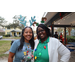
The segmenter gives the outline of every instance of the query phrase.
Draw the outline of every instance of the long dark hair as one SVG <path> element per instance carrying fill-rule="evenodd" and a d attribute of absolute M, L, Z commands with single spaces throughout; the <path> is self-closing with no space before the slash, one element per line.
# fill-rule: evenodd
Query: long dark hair
<path fill-rule="evenodd" d="M 34 34 L 32 28 L 27 26 L 28 27 L 25 27 L 22 31 L 20 42 L 20 47 L 19 45 L 18 51 L 22 49 L 24 44 L 24 38 L 23 34 L 26 28 L 30 28 L 32 31 L 32 37 L 30 41 L 29 39 L 30 46 L 31 44 L 32 49 L 34 49 L 34 44 L 35 46 L 34 41 Z"/>
<path fill-rule="evenodd" d="M 51 36 L 50 29 L 44 24 L 39 24 L 36 30 L 37 35 L 38 39 L 40 39 L 38 35 L 38 27 L 39 27 L 43 28 L 46 32 L 48 37 Z"/>

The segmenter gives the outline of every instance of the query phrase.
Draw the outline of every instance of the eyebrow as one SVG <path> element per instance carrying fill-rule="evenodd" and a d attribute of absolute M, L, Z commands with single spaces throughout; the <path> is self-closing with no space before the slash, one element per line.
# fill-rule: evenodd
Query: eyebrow
<path fill-rule="evenodd" d="M 31 31 L 24 31 L 27 32 L 33 32 Z"/>

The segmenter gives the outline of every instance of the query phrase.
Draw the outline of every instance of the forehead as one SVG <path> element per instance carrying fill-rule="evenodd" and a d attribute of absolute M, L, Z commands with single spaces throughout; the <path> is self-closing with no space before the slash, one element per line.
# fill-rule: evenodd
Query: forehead
<path fill-rule="evenodd" d="M 38 30 L 45 30 L 43 28 L 39 27 L 38 26 Z"/>
<path fill-rule="evenodd" d="M 27 28 L 23 31 L 32 31 L 32 29 L 31 28 Z"/>

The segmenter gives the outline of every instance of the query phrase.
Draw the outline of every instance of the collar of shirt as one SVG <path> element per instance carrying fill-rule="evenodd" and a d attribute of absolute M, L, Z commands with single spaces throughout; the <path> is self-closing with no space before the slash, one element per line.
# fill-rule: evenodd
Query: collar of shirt
<path fill-rule="evenodd" d="M 49 41 L 49 36 L 46 41 L 42 42 L 44 43 L 48 43 Z M 41 43 L 41 40 L 39 40 L 39 43 Z"/>

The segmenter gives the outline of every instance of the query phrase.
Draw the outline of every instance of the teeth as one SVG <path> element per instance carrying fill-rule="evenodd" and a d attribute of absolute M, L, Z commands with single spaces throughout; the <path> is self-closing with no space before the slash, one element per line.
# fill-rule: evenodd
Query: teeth
<path fill-rule="evenodd" d="M 40 35 L 43 36 L 43 34 Z"/>
<path fill-rule="evenodd" d="M 31 36 L 26 36 L 29 37 Z"/>

